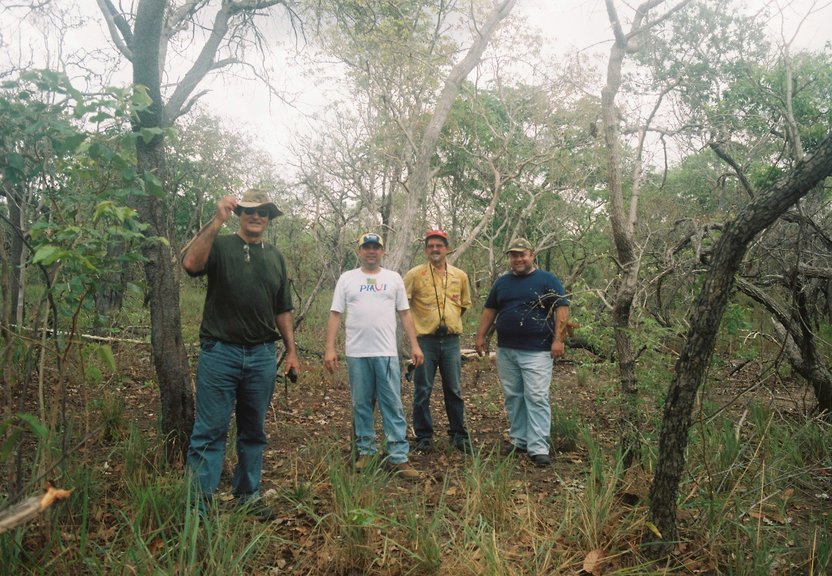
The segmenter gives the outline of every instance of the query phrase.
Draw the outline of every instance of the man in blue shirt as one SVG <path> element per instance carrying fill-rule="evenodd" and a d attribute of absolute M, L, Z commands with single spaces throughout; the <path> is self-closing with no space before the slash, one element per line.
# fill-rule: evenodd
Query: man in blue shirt
<path fill-rule="evenodd" d="M 476 337 L 476 351 L 481 357 L 486 351 L 485 335 L 496 318 L 497 346 L 497 365 L 510 425 L 511 452 L 526 452 L 537 467 L 550 465 L 549 444 L 551 420 L 550 391 L 552 376 L 552 360 L 563 355 L 569 312 L 568 303 L 563 286 L 558 278 L 545 270 L 537 269 L 534 264 L 535 254 L 531 243 L 524 238 L 518 238 L 511 242 L 507 251 L 511 271 L 498 278 L 493 285 L 485 303 Z"/>

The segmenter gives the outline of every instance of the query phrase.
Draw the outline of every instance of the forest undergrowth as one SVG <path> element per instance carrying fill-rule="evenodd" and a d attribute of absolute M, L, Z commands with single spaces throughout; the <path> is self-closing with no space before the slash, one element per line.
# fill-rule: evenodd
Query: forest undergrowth
<path fill-rule="evenodd" d="M 686 471 L 678 499 L 681 538 L 672 557 L 655 562 L 642 542 L 652 527 L 647 516 L 647 494 L 654 462 L 662 405 L 662 386 L 668 383 L 673 362 L 640 367 L 644 383 L 643 467 L 624 472 L 616 455 L 617 392 L 614 365 L 574 349 L 554 368 L 552 438 L 556 451 L 551 468 L 536 468 L 524 457 L 502 456 L 497 449 L 507 427 L 496 371 L 491 358 L 464 362 L 463 390 L 475 454 L 465 455 L 443 441 L 445 419 L 440 390 L 432 397 L 438 440 L 435 452 L 410 456 L 423 478 L 411 483 L 391 475 L 381 461 L 360 475 L 351 469 L 349 395 L 344 375 L 329 377 L 314 354 L 303 357 L 305 370 L 296 385 L 279 379 L 267 424 L 270 438 L 264 465 L 263 494 L 278 519 L 264 525 L 233 506 L 228 492 L 234 456 L 232 432 L 218 504 L 204 519 L 193 513 L 182 467 L 166 464 L 158 434 L 158 394 L 146 346 L 115 348 L 118 372 L 92 382 L 69 378 L 66 438 L 33 439 L 22 458 L 33 479 L 26 489 L 35 494 L 47 480 L 73 494 L 33 521 L 0 536 L 0 563 L 5 574 L 450 574 L 457 575 L 618 574 L 828 574 L 832 566 L 832 426 L 808 414 L 812 394 L 800 381 L 773 377 L 760 360 L 740 365 L 718 359 L 696 411 Z M 88 375 L 96 355 L 78 354 L 86 365 L 72 369 Z M 409 414 L 412 386 L 403 381 L 404 402 Z"/>

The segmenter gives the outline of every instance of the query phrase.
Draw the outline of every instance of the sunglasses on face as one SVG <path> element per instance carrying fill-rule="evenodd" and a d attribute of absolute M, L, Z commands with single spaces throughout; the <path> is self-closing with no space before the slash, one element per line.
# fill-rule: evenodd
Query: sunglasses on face
<path fill-rule="evenodd" d="M 242 208 L 242 212 L 250 216 L 256 213 L 260 218 L 266 218 L 270 216 L 270 210 L 267 208 L 261 208 L 263 207 L 256 208 L 250 207 Z"/>

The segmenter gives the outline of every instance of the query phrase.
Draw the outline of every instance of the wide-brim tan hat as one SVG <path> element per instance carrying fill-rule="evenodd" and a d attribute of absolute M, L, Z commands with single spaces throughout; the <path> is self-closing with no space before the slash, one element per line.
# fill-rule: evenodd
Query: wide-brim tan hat
<path fill-rule="evenodd" d="M 270 212 L 270 220 L 283 214 L 281 210 L 271 201 L 266 191 L 261 189 L 257 189 L 253 188 L 246 191 L 241 199 L 237 204 L 234 210 L 238 217 L 244 208 L 256 208 L 266 206 Z"/>

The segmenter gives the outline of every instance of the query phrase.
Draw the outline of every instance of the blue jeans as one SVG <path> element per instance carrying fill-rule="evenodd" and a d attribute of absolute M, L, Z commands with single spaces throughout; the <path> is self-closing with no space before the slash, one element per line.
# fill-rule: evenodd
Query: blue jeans
<path fill-rule="evenodd" d="M 551 422 L 550 392 L 553 362 L 549 351 L 533 351 L 508 348 L 497 348 L 497 365 L 510 425 L 509 435 L 514 446 L 528 450 L 529 455 L 548 454 Z"/>
<path fill-rule="evenodd" d="M 464 422 L 464 402 L 461 396 L 460 378 L 461 374 L 461 360 L 459 335 L 438 336 L 428 335 L 418 337 L 419 344 L 424 354 L 424 363 L 415 369 L 414 376 L 413 415 L 413 428 L 417 440 L 431 440 L 434 432 L 430 406 L 430 399 L 437 370 L 440 372 L 445 407 L 449 423 L 449 434 L 452 442 L 457 442 L 469 438 Z"/>
<path fill-rule="evenodd" d="M 198 364 L 196 390 L 196 417 L 187 454 L 187 465 L 193 477 L 194 483 L 205 501 L 210 501 L 219 484 L 224 459 L 227 436 L 232 410 L 236 408 L 237 437 L 236 441 L 237 461 L 232 482 L 232 494 L 242 500 L 258 497 L 262 470 L 263 453 L 268 441 L 264 428 L 266 414 L 272 398 L 277 368 L 274 342 L 246 346 L 211 340 L 201 342 L 201 351 Z"/>
<path fill-rule="evenodd" d="M 401 375 L 398 357 L 393 356 L 363 357 L 348 357 L 346 357 L 352 402 L 352 411 L 356 449 L 360 455 L 372 455 L 377 452 L 373 414 L 376 400 L 381 414 L 389 461 L 394 464 L 408 462 L 409 445 L 406 439 L 406 422 L 401 400 Z"/>

